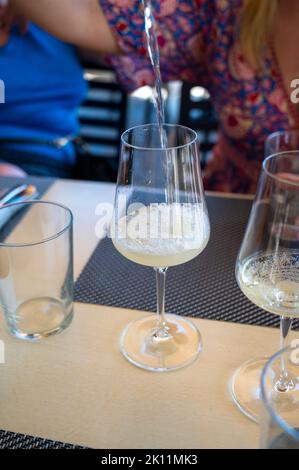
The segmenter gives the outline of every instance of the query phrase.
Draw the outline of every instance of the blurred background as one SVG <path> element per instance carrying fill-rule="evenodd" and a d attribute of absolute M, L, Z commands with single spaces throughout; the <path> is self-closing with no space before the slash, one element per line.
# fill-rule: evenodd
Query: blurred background
<path fill-rule="evenodd" d="M 96 67 L 89 63 L 84 63 L 84 75 L 89 87 L 87 99 L 80 108 L 79 112 L 81 128 L 81 136 L 88 147 L 88 153 L 81 178 L 102 181 L 116 181 L 120 146 L 120 138 L 123 131 L 133 126 L 156 121 L 155 109 L 152 88 L 147 86 L 138 89 L 133 93 L 128 95 L 119 87 L 113 70 Z M 166 123 L 178 123 L 195 129 L 198 133 L 201 150 L 201 160 L 203 168 L 207 161 L 217 138 L 218 120 L 210 101 L 209 93 L 203 88 L 198 86 L 175 81 L 169 83 L 163 87 L 163 94 L 165 99 L 166 113 Z"/>

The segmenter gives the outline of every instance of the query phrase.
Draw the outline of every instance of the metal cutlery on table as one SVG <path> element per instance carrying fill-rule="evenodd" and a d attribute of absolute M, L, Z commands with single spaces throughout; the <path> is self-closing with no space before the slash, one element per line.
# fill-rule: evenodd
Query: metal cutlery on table
<path fill-rule="evenodd" d="M 37 199 L 39 195 L 36 186 L 29 184 L 25 183 L 23 184 L 16 185 L 11 188 L 0 190 L 0 208 L 8 204 L 13 204 L 7 210 L 3 211 L 0 210 L 0 230 L 8 221 L 8 220 L 24 207 L 20 204 L 16 203 L 22 203 Z"/>

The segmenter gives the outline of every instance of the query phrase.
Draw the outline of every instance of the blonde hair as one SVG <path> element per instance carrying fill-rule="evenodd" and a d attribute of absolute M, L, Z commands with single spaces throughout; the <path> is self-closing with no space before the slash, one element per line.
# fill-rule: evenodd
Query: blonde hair
<path fill-rule="evenodd" d="M 240 31 L 240 42 L 243 53 L 249 62 L 257 69 L 263 68 L 263 55 L 266 45 L 268 37 L 271 31 L 278 6 L 278 0 L 246 0 L 241 16 Z"/>

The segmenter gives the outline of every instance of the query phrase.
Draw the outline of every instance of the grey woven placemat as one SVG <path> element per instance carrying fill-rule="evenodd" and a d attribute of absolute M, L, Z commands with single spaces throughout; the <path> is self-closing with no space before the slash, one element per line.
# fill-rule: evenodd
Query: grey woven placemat
<path fill-rule="evenodd" d="M 279 320 L 277 316 L 266 313 L 251 303 L 241 292 L 236 283 L 234 270 L 237 254 L 243 237 L 251 206 L 251 201 L 239 199 L 208 197 L 208 205 L 212 231 L 210 241 L 205 251 L 194 260 L 183 265 L 169 269 L 166 294 L 166 311 L 170 313 L 223 321 L 265 326 L 279 326 Z M 127 308 L 148 311 L 155 311 L 156 305 L 154 270 L 133 263 L 122 257 L 114 248 L 111 241 L 107 238 L 99 244 L 77 281 L 75 287 L 75 300 L 79 302 Z"/>
<path fill-rule="evenodd" d="M 57 441 L 53 441 L 37 437 L 26 435 L 5 431 L 0 431 L 0 449 L 63 449 L 84 449 L 84 447 L 64 443 Z"/>

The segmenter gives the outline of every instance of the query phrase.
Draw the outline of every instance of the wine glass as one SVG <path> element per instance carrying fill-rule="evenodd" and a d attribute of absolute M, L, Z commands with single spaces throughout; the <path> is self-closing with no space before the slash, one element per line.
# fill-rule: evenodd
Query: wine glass
<path fill-rule="evenodd" d="M 291 130 L 289 131 L 281 131 L 275 132 L 269 135 L 266 141 L 265 146 L 265 157 L 279 153 L 289 151 L 299 151 L 299 130 Z"/>
<path fill-rule="evenodd" d="M 280 345 L 282 350 L 287 345 L 293 317 L 299 317 L 299 151 L 275 153 L 264 160 L 256 195 L 247 227 L 236 264 L 236 276 L 239 286 L 248 299 L 263 310 L 280 316 Z M 260 405 L 260 390 L 259 383 L 261 372 L 266 360 L 263 358 L 250 361 L 241 366 L 233 376 L 232 385 L 232 395 L 239 408 L 249 417 L 256 421 L 258 420 Z M 287 365 L 282 360 L 279 378 L 277 384 L 281 392 L 287 393 L 291 389 L 292 379 L 287 369 Z"/>
<path fill-rule="evenodd" d="M 260 443 L 262 449 L 299 449 L 299 353 L 298 340 L 294 345 L 278 352 L 268 360 L 263 370 L 261 380 L 262 409 L 261 420 L 261 438 Z M 292 374 L 293 382 L 291 389 L 286 393 L 282 393 L 277 386 L 277 382 L 279 379 L 281 363 L 283 361 L 288 364 L 288 372 Z"/>
<path fill-rule="evenodd" d="M 151 124 L 135 127 L 125 132 L 122 137 L 122 150 L 111 230 L 111 236 L 115 247 L 123 256 L 136 263 L 154 268 L 156 274 L 157 296 L 157 315 L 148 315 L 139 319 L 128 325 L 121 337 L 120 345 L 122 353 L 132 364 L 151 371 L 167 371 L 184 367 L 196 359 L 201 350 L 202 341 L 200 333 L 194 324 L 186 318 L 174 315 L 165 315 L 165 282 L 167 269 L 191 260 L 201 253 L 209 241 L 210 227 L 202 183 L 197 139 L 197 135 L 193 130 L 177 125 L 164 125 L 162 129 L 157 125 Z M 161 142 L 168 142 L 163 148 Z"/>

